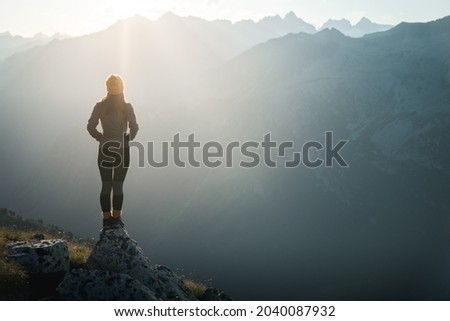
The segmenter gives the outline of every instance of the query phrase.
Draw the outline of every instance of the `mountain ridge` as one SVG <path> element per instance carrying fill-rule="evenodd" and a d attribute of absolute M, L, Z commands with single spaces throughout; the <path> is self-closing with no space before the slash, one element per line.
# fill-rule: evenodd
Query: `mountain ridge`
<path fill-rule="evenodd" d="M 168 11 L 155 20 L 151 20 L 144 16 L 139 14 L 126 18 L 120 19 L 107 28 L 105 30 L 107 30 L 121 24 L 149 25 L 153 25 L 158 23 L 191 23 L 217 25 L 227 26 L 231 28 L 236 28 L 240 30 L 239 32 L 249 32 L 248 28 L 252 29 L 259 28 L 270 34 L 267 38 L 282 36 L 290 32 L 296 33 L 301 32 L 314 33 L 328 27 L 335 27 L 346 35 L 359 37 L 365 34 L 386 30 L 393 26 L 376 24 L 363 17 L 355 26 L 351 26 L 349 21 L 345 19 L 339 20 L 346 22 L 346 27 L 335 23 L 339 21 L 330 19 L 319 29 L 301 19 L 292 11 L 286 13 L 284 17 L 277 15 L 264 17 L 257 21 L 251 20 L 241 20 L 234 22 L 225 19 L 207 20 L 203 18 L 191 16 L 180 16 Z M 57 33 L 51 36 L 47 36 L 40 32 L 36 33 L 33 37 L 29 38 L 18 35 L 14 36 L 8 31 L 0 33 L 0 62 L 5 59 L 16 53 L 25 51 L 37 45 L 42 45 L 50 42 L 56 39 L 61 40 L 73 37 Z M 89 36 L 89 34 L 76 36 L 75 38 Z M 91 33 L 95 34 L 104 30 Z M 252 33 L 258 32 L 253 29 Z M 257 36 L 261 39 L 261 35 Z"/>
<path fill-rule="evenodd" d="M 333 28 L 338 30 L 344 34 L 351 37 L 361 37 L 370 34 L 378 32 L 383 32 L 388 30 L 392 28 L 392 25 L 386 25 L 375 23 L 363 16 L 355 25 L 352 25 L 350 21 L 344 18 L 339 20 L 330 19 L 323 24 L 317 31 L 321 31 L 328 28 L 328 29 Z"/>
<path fill-rule="evenodd" d="M 60 40 L 70 38 L 70 36 L 57 33 L 51 36 L 48 36 L 42 33 L 38 33 L 31 37 L 24 37 L 20 35 L 13 35 L 8 31 L 0 33 L 0 63 L 5 59 L 17 53 L 25 52 L 37 46 L 45 45 L 55 40 Z"/>

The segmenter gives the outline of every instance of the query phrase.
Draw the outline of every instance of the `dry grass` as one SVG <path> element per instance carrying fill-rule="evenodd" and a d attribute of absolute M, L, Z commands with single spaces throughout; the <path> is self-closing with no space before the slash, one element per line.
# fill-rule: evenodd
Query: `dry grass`
<path fill-rule="evenodd" d="M 92 248 L 85 245 L 82 245 L 71 242 L 68 242 L 69 257 L 70 263 L 71 268 L 83 268 L 92 250 Z"/>
<path fill-rule="evenodd" d="M 28 283 L 28 276 L 26 272 L 19 265 L 14 262 L 7 261 L 4 254 L 6 250 L 6 243 L 11 240 L 10 236 L 10 232 L 4 231 L 4 229 L 0 229 L 0 299 L 3 300 L 14 299 L 21 295 L 27 287 Z"/>
<path fill-rule="evenodd" d="M 27 231 L 16 230 L 11 228 L 1 228 L 0 231 L 0 237 L 2 237 L 5 241 L 3 242 L 13 241 L 30 240 L 34 234 L 38 233 L 37 232 Z"/>
<path fill-rule="evenodd" d="M 206 291 L 207 287 L 206 285 L 202 283 L 196 282 L 190 279 L 183 279 L 183 283 L 191 290 L 197 299 L 200 299 L 204 293 Z"/>

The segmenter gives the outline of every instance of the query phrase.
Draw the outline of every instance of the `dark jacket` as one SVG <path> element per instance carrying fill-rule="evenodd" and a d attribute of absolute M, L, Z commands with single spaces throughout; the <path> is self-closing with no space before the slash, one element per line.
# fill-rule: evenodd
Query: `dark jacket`
<path fill-rule="evenodd" d="M 106 141 L 115 141 L 122 142 L 124 134 L 127 132 L 128 125 L 130 130 L 129 136 L 129 140 L 133 140 L 137 134 L 139 127 L 136 121 L 136 117 L 132 105 L 128 103 L 123 103 L 114 100 L 116 98 L 107 97 L 95 105 L 87 125 L 87 129 L 90 135 L 99 142 L 101 147 Z M 97 126 L 100 119 L 103 130 L 103 133 L 98 131 Z"/>

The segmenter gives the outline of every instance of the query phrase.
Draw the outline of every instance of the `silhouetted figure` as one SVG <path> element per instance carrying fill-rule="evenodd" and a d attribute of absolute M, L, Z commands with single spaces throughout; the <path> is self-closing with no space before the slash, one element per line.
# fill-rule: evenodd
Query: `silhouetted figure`
<path fill-rule="evenodd" d="M 99 142 L 98 159 L 98 165 L 102 182 L 102 189 L 100 195 L 100 203 L 103 214 L 103 228 L 113 228 L 119 226 L 124 226 L 121 218 L 122 214 L 123 194 L 123 184 L 126 176 L 130 161 L 129 146 L 129 141 L 134 139 L 139 129 L 132 105 L 126 102 L 123 91 L 124 85 L 122 78 L 118 75 L 110 75 L 106 81 L 107 95 L 95 105 L 87 126 L 88 133 Z M 103 134 L 96 129 L 100 119 L 103 130 Z M 129 125 L 130 132 L 126 133 Z"/>

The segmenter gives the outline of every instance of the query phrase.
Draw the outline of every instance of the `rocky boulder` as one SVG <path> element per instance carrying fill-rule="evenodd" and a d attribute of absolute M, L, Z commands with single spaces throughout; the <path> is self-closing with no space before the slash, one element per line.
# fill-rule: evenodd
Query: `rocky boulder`
<path fill-rule="evenodd" d="M 60 299 L 67 300 L 113 301 L 122 300 L 133 301 L 142 301 L 157 300 L 156 295 L 140 282 L 126 274 L 99 270 L 90 270 L 76 269 L 67 274 L 56 290 Z"/>
<path fill-rule="evenodd" d="M 101 232 L 99 241 L 95 245 L 91 254 L 87 262 L 87 269 L 106 271 L 125 274 L 144 285 L 151 292 L 155 294 L 157 299 L 166 300 L 197 300 L 190 290 L 185 286 L 180 277 L 173 273 L 169 268 L 159 265 L 154 265 L 144 253 L 142 249 L 138 246 L 137 242 L 131 239 L 125 228 L 115 228 L 117 229 L 104 230 Z"/>
<path fill-rule="evenodd" d="M 7 245 L 7 258 L 16 262 L 25 268 L 29 273 L 36 274 L 48 274 L 52 273 L 65 272 L 69 270 L 69 256 L 67 244 L 64 240 L 34 240 L 28 241 L 9 242 Z"/>

